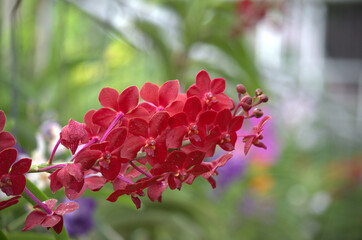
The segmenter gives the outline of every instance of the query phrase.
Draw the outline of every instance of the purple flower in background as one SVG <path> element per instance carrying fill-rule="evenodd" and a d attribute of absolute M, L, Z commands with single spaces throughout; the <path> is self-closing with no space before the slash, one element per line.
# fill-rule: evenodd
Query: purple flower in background
<path fill-rule="evenodd" d="M 96 203 L 94 199 L 92 198 L 79 198 L 75 200 L 72 201 L 75 201 L 79 203 L 79 209 L 76 211 L 63 216 L 64 220 L 64 224 L 66 229 L 71 237 L 75 237 L 89 233 L 94 227 L 94 225 L 93 214 L 95 209 Z M 70 202 L 68 199 L 64 202 Z"/>
<path fill-rule="evenodd" d="M 225 187 L 229 184 L 241 177 L 245 170 L 247 165 L 247 161 L 245 156 L 243 152 L 243 146 L 242 139 L 238 139 L 235 145 L 235 149 L 233 152 L 233 156 L 223 168 L 219 168 L 218 171 L 219 175 L 217 179 L 217 183 L 220 184 L 221 188 Z M 225 151 L 219 151 L 220 156 L 221 155 L 225 153 Z M 217 155 L 216 158 L 218 157 Z"/>
<path fill-rule="evenodd" d="M 280 144 L 275 131 L 276 127 L 275 126 L 274 119 L 270 119 L 268 123 L 270 126 L 264 129 L 263 134 L 263 143 L 267 146 L 266 150 L 261 148 L 253 147 L 250 150 L 247 157 L 250 161 L 261 164 L 261 165 L 270 166 L 274 164 L 278 159 L 278 158 L 280 151 Z M 253 125 L 249 128 L 252 128 L 252 126 L 256 126 L 260 120 L 260 119 L 251 118 L 249 124 L 249 125 Z M 274 115 L 272 114 L 266 114 L 269 115 Z M 268 113 L 267 111 L 264 112 Z"/>

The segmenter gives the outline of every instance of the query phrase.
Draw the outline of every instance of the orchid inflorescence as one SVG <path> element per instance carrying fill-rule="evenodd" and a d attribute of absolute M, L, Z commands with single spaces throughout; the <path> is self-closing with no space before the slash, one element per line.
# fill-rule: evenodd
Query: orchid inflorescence
<path fill-rule="evenodd" d="M 245 155 L 252 146 L 267 148 L 261 141 L 263 128 L 270 117 L 265 115 L 249 134 L 237 135 L 237 131 L 241 129 L 244 119 L 261 118 L 263 114 L 262 110 L 254 107 L 268 101 L 268 97 L 258 88 L 252 97 L 241 84 L 236 87 L 239 100 L 237 104 L 225 94 L 225 79 L 219 78 L 211 80 L 207 72 L 203 70 L 197 74 L 195 83 L 184 93 L 179 93 L 179 82 L 175 80 L 166 82 L 160 87 L 151 83 L 145 83 L 140 90 L 135 86 L 128 87 L 121 93 L 112 88 L 103 88 L 98 96 L 102 108 L 88 111 L 84 117 L 84 124 L 71 119 L 61 131 L 59 140 L 55 147 L 47 164 L 39 165 L 31 165 L 31 159 L 27 158 L 16 161 L 17 151 L 13 146 L 17 143 L 11 134 L 3 131 L 6 119 L 4 112 L 0 111 L 0 188 L 6 195 L 15 197 L 0 203 L 0 210 L 16 204 L 21 194 L 26 194 L 37 204 L 32 212 L 27 217 L 23 231 L 31 229 L 39 225 L 48 228 L 53 228 L 59 235 L 63 226 L 63 215 L 75 211 L 78 207 L 78 203 L 74 202 L 61 203 L 56 207 L 57 200 L 52 199 L 42 202 L 26 187 L 25 172 L 50 172 L 50 188 L 53 193 L 63 188 L 68 199 L 74 200 L 80 197 L 86 190 L 99 191 L 107 183 L 113 184 L 114 192 L 106 199 L 114 203 L 121 195 L 129 195 L 138 209 L 141 205 L 140 197 L 144 196 L 145 189 L 150 200 L 161 202 L 163 192 L 168 188 L 181 190 L 182 183 L 191 184 L 198 175 L 206 179 L 214 189 L 217 184 L 213 177 L 218 174 L 217 169 L 225 165 L 232 155 L 237 138 L 243 138 Z M 51 162 L 60 143 L 71 151 L 72 156 L 67 162 L 55 163 Z M 214 155 L 217 146 L 228 152 L 215 160 L 209 161 L 205 159 Z M 139 104 L 139 96 L 144 100 Z"/>

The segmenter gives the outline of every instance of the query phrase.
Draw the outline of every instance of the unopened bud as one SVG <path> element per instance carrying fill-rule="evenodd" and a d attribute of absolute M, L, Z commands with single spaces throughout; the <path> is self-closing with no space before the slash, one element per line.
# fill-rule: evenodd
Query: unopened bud
<path fill-rule="evenodd" d="M 259 97 L 262 103 L 263 102 L 265 103 L 268 102 L 268 96 L 264 94 L 260 95 Z"/>
<path fill-rule="evenodd" d="M 245 94 L 246 93 L 246 89 L 244 85 L 242 84 L 238 84 L 236 87 L 238 93 Z"/>
<path fill-rule="evenodd" d="M 263 116 L 263 112 L 262 109 L 258 108 L 255 108 L 253 111 L 254 116 L 257 118 L 259 118 Z"/>
<path fill-rule="evenodd" d="M 252 107 L 252 98 L 249 96 L 245 96 L 241 99 L 240 103 L 241 107 L 245 110 L 243 111 L 249 111 Z"/>
<path fill-rule="evenodd" d="M 262 90 L 258 88 L 257 90 L 256 88 L 255 95 L 258 96 L 259 96 L 263 94 L 263 91 Z"/>

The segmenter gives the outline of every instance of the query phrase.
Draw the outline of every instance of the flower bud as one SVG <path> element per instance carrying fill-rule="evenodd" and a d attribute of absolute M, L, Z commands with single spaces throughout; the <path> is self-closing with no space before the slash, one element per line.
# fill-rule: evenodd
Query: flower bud
<path fill-rule="evenodd" d="M 256 88 L 255 95 L 255 96 L 259 96 L 263 94 L 263 91 L 262 90 L 258 88 L 257 90 Z"/>
<path fill-rule="evenodd" d="M 253 111 L 254 116 L 257 118 L 259 118 L 263 116 L 263 112 L 262 109 L 258 108 L 255 108 Z"/>
<path fill-rule="evenodd" d="M 260 95 L 259 97 L 262 103 L 263 102 L 265 103 L 268 102 L 268 96 L 264 94 Z"/>
<path fill-rule="evenodd" d="M 236 87 L 238 93 L 245 94 L 246 93 L 246 89 L 244 85 L 242 84 L 238 84 Z"/>
<path fill-rule="evenodd" d="M 252 98 L 249 96 L 245 96 L 240 100 L 240 104 L 241 106 L 244 110 L 245 111 L 249 111 L 252 107 Z"/>

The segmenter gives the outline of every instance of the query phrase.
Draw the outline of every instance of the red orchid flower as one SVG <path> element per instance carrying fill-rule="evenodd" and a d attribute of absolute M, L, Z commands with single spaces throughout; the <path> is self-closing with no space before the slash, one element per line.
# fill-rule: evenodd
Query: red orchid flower
<path fill-rule="evenodd" d="M 83 188 L 84 184 L 84 173 L 81 169 L 81 164 L 77 163 L 69 163 L 64 167 L 60 169 L 58 169 L 49 176 L 50 182 L 50 188 L 53 193 L 60 189 L 64 186 L 65 191 L 65 195 L 71 200 L 72 200 L 76 199 L 83 190 L 86 190 Z"/>
<path fill-rule="evenodd" d="M 225 108 L 231 109 L 233 106 L 233 102 L 227 95 L 223 93 L 225 89 L 225 79 L 221 78 L 218 78 L 211 80 L 208 74 L 204 69 L 197 74 L 196 79 L 196 83 L 189 88 L 187 92 L 187 97 L 195 96 L 199 98 L 203 105 L 203 109 L 211 109 L 219 111 Z"/>
<path fill-rule="evenodd" d="M 210 184 L 211 184 L 212 188 L 216 188 L 216 182 L 213 178 L 212 176 L 214 176 L 218 175 L 217 169 L 220 167 L 222 167 L 226 164 L 228 160 L 232 158 L 232 154 L 231 153 L 228 153 L 224 154 L 215 160 L 211 161 L 213 162 L 206 162 L 201 164 L 208 166 L 210 170 L 202 175 L 203 178 L 207 179 Z"/>
<path fill-rule="evenodd" d="M 148 187 L 147 191 L 147 195 L 152 202 L 156 201 L 156 200 L 161 203 L 162 201 L 162 193 L 167 189 L 168 185 L 165 181 L 160 181 Z"/>
<path fill-rule="evenodd" d="M 210 157 L 213 156 L 217 145 L 219 145 L 223 150 L 230 151 L 234 150 L 235 143 L 237 139 L 236 131 L 240 129 L 242 126 L 244 118 L 243 116 L 232 117 L 231 111 L 228 109 L 224 109 L 217 113 L 216 119 L 213 127 L 210 132 L 206 137 L 204 142 L 204 146 L 202 147 L 202 151 L 206 152 L 206 157 Z M 182 148 L 182 149 L 187 152 L 191 151 L 197 148 L 190 145 Z"/>
<path fill-rule="evenodd" d="M 163 110 L 167 112 L 171 115 L 181 111 L 183 105 L 183 101 L 178 100 L 179 90 L 179 84 L 178 80 L 171 80 L 173 81 L 168 81 L 164 83 L 160 88 L 155 84 L 147 82 L 142 87 L 140 91 L 140 95 L 143 100 L 147 102 L 139 104 L 146 109 L 151 113 Z"/>
<path fill-rule="evenodd" d="M 71 119 L 70 120 L 68 125 L 67 125 L 61 130 L 60 135 L 60 141 L 62 145 L 71 150 L 72 154 L 74 155 L 78 147 L 78 145 L 87 143 L 89 141 L 88 137 L 88 133 L 86 129 L 84 124 L 78 122 Z"/>
<path fill-rule="evenodd" d="M 20 195 L 24 191 L 26 183 L 26 179 L 24 174 L 28 172 L 31 166 L 32 160 L 28 158 L 24 158 L 20 160 L 15 163 L 17 156 L 17 150 L 14 148 L 8 148 L 0 152 L 0 188 L 7 196 L 14 195 Z"/>
<path fill-rule="evenodd" d="M 84 119 L 85 128 L 88 133 L 88 136 L 89 140 L 96 138 L 99 139 L 99 137 L 103 136 L 104 133 L 106 129 L 105 128 L 101 128 L 101 126 L 94 124 L 92 120 L 94 113 L 95 115 L 96 110 L 92 109 L 93 110 L 90 110 L 85 114 Z"/>
<path fill-rule="evenodd" d="M 266 145 L 259 141 L 263 139 L 263 134 L 262 136 L 263 128 L 264 126 L 269 119 L 271 119 L 271 117 L 269 116 L 264 116 L 258 124 L 257 126 L 253 127 L 251 133 L 244 137 L 243 140 L 245 143 L 244 147 L 244 151 L 245 155 L 247 154 L 250 149 L 252 145 L 262 148 L 267 149 Z"/>
<path fill-rule="evenodd" d="M 167 149 L 165 141 L 166 136 L 166 132 L 164 131 L 168 126 L 169 113 L 162 111 L 154 114 L 149 122 L 141 118 L 134 118 L 130 120 L 128 128 L 131 135 L 126 141 L 123 146 L 121 152 L 121 157 L 129 159 L 134 159 L 140 149 L 144 152 L 146 152 L 146 158 L 149 164 L 152 166 L 157 163 L 164 161 L 167 154 Z"/>
<path fill-rule="evenodd" d="M 63 215 L 73 212 L 79 208 L 78 202 L 61 203 L 53 212 L 53 210 L 58 200 L 55 199 L 50 199 L 43 202 L 52 212 L 50 215 L 45 212 L 40 210 L 35 210 L 30 213 L 27 217 L 22 231 L 26 231 L 34 228 L 39 225 L 48 229 L 53 228 L 57 234 L 61 233 L 63 226 Z M 34 208 L 40 208 L 37 204 Z"/>
<path fill-rule="evenodd" d="M 136 206 L 138 210 L 141 206 L 141 202 L 138 196 L 142 196 L 141 197 L 145 195 L 143 191 L 146 188 L 154 184 L 157 184 L 161 177 L 162 176 L 155 176 L 157 177 L 147 178 L 143 178 L 139 179 L 136 183 L 132 184 L 128 184 L 123 188 L 115 190 L 107 199 L 108 201 L 113 202 L 117 201 L 118 198 L 123 195 L 130 195 L 132 200 Z"/>
<path fill-rule="evenodd" d="M 107 87 L 102 89 L 99 95 L 99 99 L 100 103 L 103 107 L 96 111 L 93 115 L 92 119 L 93 123 L 101 126 L 107 128 L 117 116 L 121 119 L 127 118 L 138 117 L 143 117 L 147 118 L 149 114 L 147 110 L 141 107 L 138 107 L 139 96 L 139 92 L 137 86 L 132 86 L 127 88 L 120 94 L 115 89 Z"/>
<path fill-rule="evenodd" d="M 117 127 L 112 130 L 107 136 L 104 142 L 102 143 L 95 144 L 90 147 L 91 150 L 98 150 L 100 157 L 98 163 L 100 166 L 100 171 L 104 177 L 108 180 L 112 180 L 116 178 L 119 173 L 121 169 L 122 163 L 127 163 L 130 159 L 125 159 L 120 157 L 120 150 L 127 136 L 127 129 L 124 127 Z"/>
<path fill-rule="evenodd" d="M 215 125 L 218 125 L 221 132 L 220 138 L 218 143 L 221 148 L 226 151 L 230 151 L 234 150 L 235 143 L 237 139 L 237 136 L 236 131 L 238 131 L 242 126 L 244 118 L 243 116 L 238 116 L 232 117 L 232 112 L 228 109 L 224 109 L 218 113 L 216 118 Z"/>
<path fill-rule="evenodd" d="M 7 200 L 3 201 L 0 202 L 0 211 L 13 205 L 17 204 L 19 201 L 18 199 L 22 196 L 17 195 L 19 196 L 15 196 Z"/>
<path fill-rule="evenodd" d="M 4 112 L 0 110 L 0 152 L 5 149 L 13 147 L 16 143 L 15 139 L 14 138 L 9 132 L 3 131 L 6 121 L 6 117 Z"/>
<path fill-rule="evenodd" d="M 121 170 L 119 171 L 119 175 L 115 179 L 110 182 L 112 182 L 114 191 L 125 189 L 129 184 L 134 184 L 133 181 L 133 180 L 138 178 L 142 173 L 136 169 L 134 168 L 129 164 L 123 164 Z M 138 166 L 138 168 L 142 171 L 146 172 L 148 171 L 147 167 L 143 166 Z M 152 177 L 151 175 L 150 179 Z"/>
<path fill-rule="evenodd" d="M 205 153 L 200 151 L 194 151 L 187 154 L 181 151 L 172 151 L 167 157 L 165 162 L 157 164 L 150 171 L 153 176 L 160 175 L 166 175 L 168 182 L 168 184 L 172 190 L 176 188 L 180 190 L 182 184 L 189 175 L 197 176 L 202 174 L 210 170 L 208 166 L 201 164 L 205 156 Z"/>
<path fill-rule="evenodd" d="M 193 145 L 198 146 L 203 146 L 203 141 L 206 135 L 206 126 L 214 122 L 216 112 L 211 110 L 206 111 L 202 111 L 202 105 L 200 101 L 197 97 L 194 96 L 187 99 L 184 106 L 183 111 L 175 115 L 170 118 L 169 123 L 171 129 L 168 133 L 166 139 L 168 148 L 179 148 L 182 144 L 183 139 L 185 135 L 190 140 Z"/>

